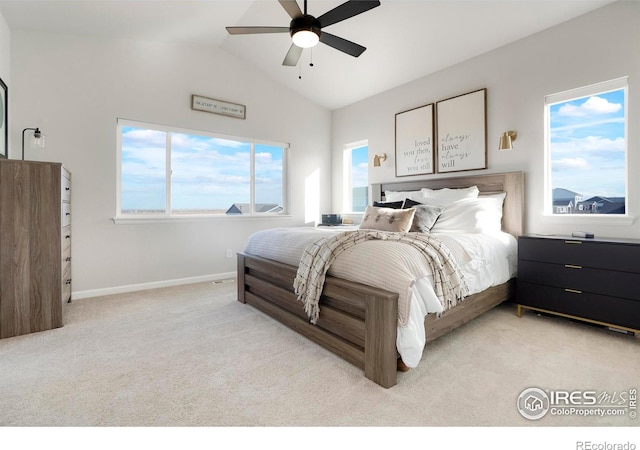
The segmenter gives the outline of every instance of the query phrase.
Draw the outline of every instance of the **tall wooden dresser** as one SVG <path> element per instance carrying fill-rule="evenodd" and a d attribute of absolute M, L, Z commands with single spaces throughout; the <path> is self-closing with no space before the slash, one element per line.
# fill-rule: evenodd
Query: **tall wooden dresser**
<path fill-rule="evenodd" d="M 63 307 L 71 299 L 71 174 L 59 163 L 34 162 L 2 159 L 0 163 L 0 339 L 55 328 L 63 326 Z"/>

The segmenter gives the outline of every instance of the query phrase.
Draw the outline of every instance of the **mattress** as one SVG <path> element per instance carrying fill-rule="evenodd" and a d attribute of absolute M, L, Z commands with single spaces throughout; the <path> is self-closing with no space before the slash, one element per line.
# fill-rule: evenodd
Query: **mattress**
<path fill-rule="evenodd" d="M 364 242 L 341 253 L 329 268 L 327 275 L 395 292 L 399 294 L 397 349 L 405 364 L 410 367 L 417 367 L 422 357 L 426 340 L 423 320 L 427 314 L 440 314 L 448 308 L 436 296 L 433 285 L 433 275 L 425 255 L 417 249 L 403 243 L 373 240 Z M 468 289 L 468 296 L 508 281 L 516 275 L 517 241 L 513 236 L 503 232 L 458 234 L 446 233 L 431 234 L 448 247 L 464 276 Z M 306 246 L 310 243 L 357 227 L 294 227 L 288 228 L 275 228 L 259 231 L 250 236 L 245 249 L 245 253 L 277 261 L 297 267 Z M 402 247 L 391 249 L 390 245 Z"/>

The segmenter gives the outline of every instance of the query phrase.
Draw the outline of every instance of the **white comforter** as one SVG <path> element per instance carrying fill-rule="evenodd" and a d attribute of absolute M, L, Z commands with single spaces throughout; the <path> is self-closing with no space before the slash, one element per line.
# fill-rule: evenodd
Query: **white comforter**
<path fill-rule="evenodd" d="M 436 296 L 433 287 L 433 276 L 424 255 L 417 249 L 406 244 L 372 240 L 364 242 L 341 253 L 328 271 L 329 275 L 399 293 L 399 307 L 397 349 L 405 364 L 415 368 L 421 359 L 425 343 L 424 320 L 426 314 L 443 312 L 444 308 Z M 435 234 L 452 252 L 465 277 L 470 295 L 505 282 L 515 276 L 517 242 L 513 236 L 500 232 L 491 234 Z M 331 227 L 321 228 L 302 227 L 298 228 L 277 228 L 256 232 L 249 239 L 244 252 L 297 266 L 307 244 L 321 237 L 347 231 L 346 227 Z M 402 246 L 391 250 L 390 245 Z"/>

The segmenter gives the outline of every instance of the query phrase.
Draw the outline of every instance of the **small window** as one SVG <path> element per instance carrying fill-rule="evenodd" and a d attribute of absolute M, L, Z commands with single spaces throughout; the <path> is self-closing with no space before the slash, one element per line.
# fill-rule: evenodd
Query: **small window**
<path fill-rule="evenodd" d="M 622 78 L 545 97 L 546 135 L 546 212 L 555 215 L 626 215 L 628 202 L 627 193 L 627 78 Z"/>
<path fill-rule="evenodd" d="M 355 143 L 345 145 L 344 150 L 344 179 L 343 212 L 347 213 L 352 212 L 364 212 L 369 202 L 368 187 L 368 141 L 360 141 Z"/>
<path fill-rule="evenodd" d="M 286 172 L 285 167 L 287 144 L 281 144 L 258 142 L 246 139 L 129 121 L 118 120 L 119 179 L 118 216 L 170 217 L 190 215 L 256 215 L 285 213 Z"/>

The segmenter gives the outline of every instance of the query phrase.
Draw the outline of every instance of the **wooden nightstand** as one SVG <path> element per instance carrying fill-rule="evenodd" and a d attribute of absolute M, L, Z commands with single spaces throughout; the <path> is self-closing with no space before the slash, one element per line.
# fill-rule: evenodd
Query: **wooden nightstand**
<path fill-rule="evenodd" d="M 517 298 L 518 316 L 526 309 L 572 318 L 640 334 L 640 240 L 610 239 L 586 239 L 558 236 L 528 236 L 520 236 L 518 243 L 518 269 Z"/>

